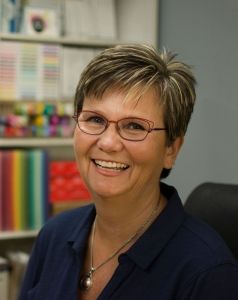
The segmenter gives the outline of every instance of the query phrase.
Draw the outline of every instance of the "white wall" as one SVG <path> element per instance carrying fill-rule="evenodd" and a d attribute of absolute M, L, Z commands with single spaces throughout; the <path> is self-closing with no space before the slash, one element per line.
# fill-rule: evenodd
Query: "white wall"
<path fill-rule="evenodd" d="M 166 47 L 180 54 L 179 57 L 194 66 L 194 71 L 198 82 L 197 89 L 197 101 L 182 151 L 173 171 L 167 181 L 177 187 L 184 200 L 195 186 L 205 181 L 238 183 L 238 0 L 160 0 L 160 24 L 159 47 Z"/>

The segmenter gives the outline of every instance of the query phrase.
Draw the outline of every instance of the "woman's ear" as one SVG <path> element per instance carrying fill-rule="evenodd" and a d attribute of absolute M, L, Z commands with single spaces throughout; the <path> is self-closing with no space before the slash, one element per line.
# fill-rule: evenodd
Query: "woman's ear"
<path fill-rule="evenodd" d="M 178 154 L 182 146 L 184 141 L 184 137 L 182 135 L 181 137 L 177 137 L 169 146 L 167 146 L 166 150 L 166 154 L 164 164 L 164 168 L 169 169 L 171 169 L 172 168 L 174 164 Z"/>

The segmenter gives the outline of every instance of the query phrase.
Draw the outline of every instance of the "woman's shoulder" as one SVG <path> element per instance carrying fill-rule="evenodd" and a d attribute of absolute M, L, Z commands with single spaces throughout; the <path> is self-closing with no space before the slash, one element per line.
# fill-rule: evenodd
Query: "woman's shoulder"
<path fill-rule="evenodd" d="M 201 220 L 188 215 L 186 215 L 185 219 L 173 243 L 173 247 L 177 244 L 176 261 L 179 261 L 178 266 L 182 272 L 184 280 L 181 280 L 181 293 L 178 297 L 178 299 L 197 299 L 198 294 L 200 299 L 237 299 L 238 288 L 236 283 L 238 279 L 238 263 L 220 235 L 209 225 Z M 234 293 L 234 298 L 230 297 L 230 295 L 232 288 Z M 228 295 L 228 298 L 224 298 Z"/>
<path fill-rule="evenodd" d="M 223 239 L 215 229 L 213 229 L 210 225 L 195 217 L 186 214 L 185 221 L 184 221 L 180 230 L 180 237 L 184 242 L 187 246 L 186 246 L 191 257 L 198 257 L 212 264 L 220 263 L 224 263 L 226 261 L 235 261 L 233 256 L 230 250 Z"/>

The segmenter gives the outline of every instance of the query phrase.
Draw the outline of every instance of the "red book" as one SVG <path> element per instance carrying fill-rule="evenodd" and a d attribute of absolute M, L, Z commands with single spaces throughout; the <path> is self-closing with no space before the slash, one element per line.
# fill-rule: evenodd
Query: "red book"
<path fill-rule="evenodd" d="M 2 224 L 3 230 L 12 230 L 14 229 L 13 218 L 13 179 L 12 173 L 13 165 L 13 158 L 12 151 L 2 151 Z"/>
<path fill-rule="evenodd" d="M 3 228 L 3 198 L 2 196 L 3 190 L 2 179 L 3 181 L 2 170 L 2 159 L 3 161 L 2 151 L 0 151 L 0 232 Z"/>

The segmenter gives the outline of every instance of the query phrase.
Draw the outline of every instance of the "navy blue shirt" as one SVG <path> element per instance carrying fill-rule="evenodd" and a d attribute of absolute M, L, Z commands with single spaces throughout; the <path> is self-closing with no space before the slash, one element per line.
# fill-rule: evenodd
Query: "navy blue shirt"
<path fill-rule="evenodd" d="M 238 266 L 225 244 L 215 231 L 207 225 L 185 213 L 180 199 L 175 189 L 164 184 L 161 184 L 162 193 L 167 197 L 168 203 L 165 209 L 146 231 L 127 252 L 119 256 L 119 265 L 111 279 L 102 292 L 98 299 L 103 300 L 143 300 L 238 300 Z M 87 241 L 95 215 L 95 209 L 92 204 L 60 215 L 53 218 L 47 223 L 41 231 L 34 246 L 25 277 L 19 300 L 76 300 L 78 292 L 78 279 L 82 268 Z"/>

